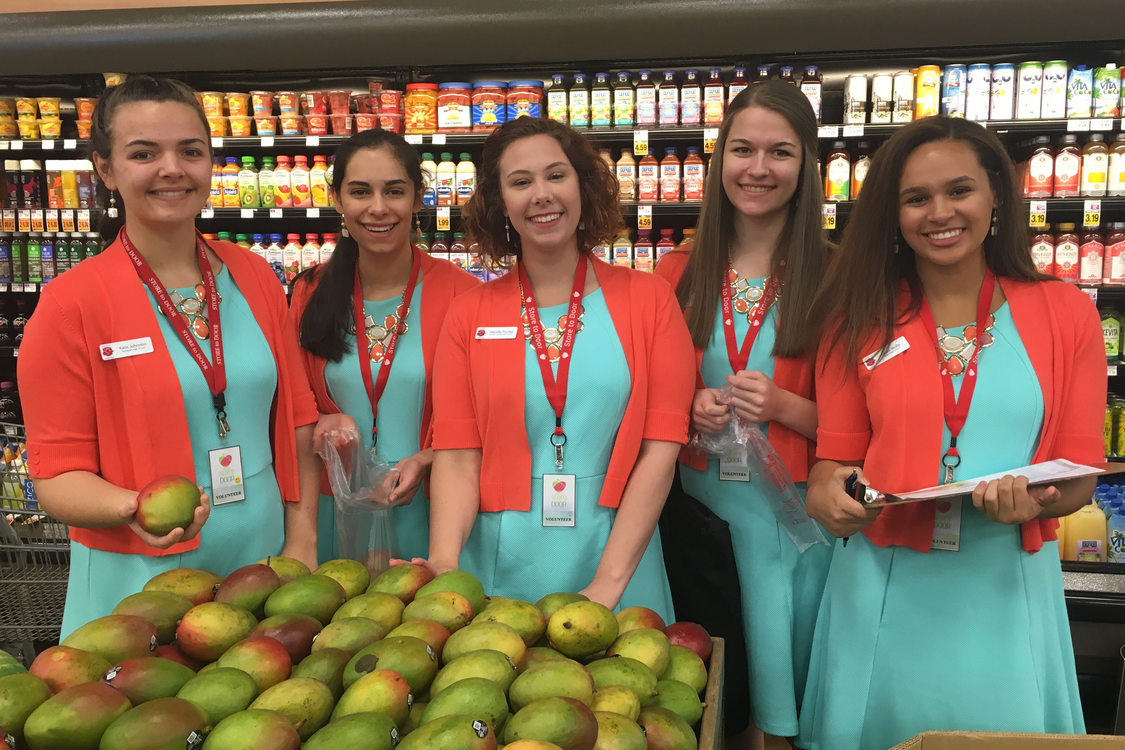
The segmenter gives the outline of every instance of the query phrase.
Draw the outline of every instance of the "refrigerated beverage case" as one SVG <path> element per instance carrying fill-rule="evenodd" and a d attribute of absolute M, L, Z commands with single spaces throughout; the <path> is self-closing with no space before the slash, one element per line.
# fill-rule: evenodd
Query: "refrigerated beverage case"
<path fill-rule="evenodd" d="M 914 110 L 914 75 L 909 71 L 900 71 L 894 75 L 893 88 L 894 107 L 891 120 L 895 123 L 906 123 L 912 121 Z"/>
<path fill-rule="evenodd" d="M 914 119 L 920 119 L 926 117 L 939 115 L 942 90 L 941 83 L 941 70 L 939 66 L 931 65 L 919 66 L 915 79 L 915 106 Z"/>
<path fill-rule="evenodd" d="M 1028 162 L 1028 188 L 1026 193 L 1027 197 L 1036 198 L 1048 198 L 1053 195 L 1054 187 L 1054 158 L 1049 136 L 1037 136 L 1035 140 L 1035 149 Z"/>
<path fill-rule="evenodd" d="M 976 63 L 968 66 L 966 77 L 966 92 L 965 115 L 967 119 L 979 122 L 987 121 L 989 117 L 991 89 L 991 65 L 983 63 Z"/>
<path fill-rule="evenodd" d="M 1090 136 L 1082 151 L 1082 162 L 1080 186 L 1083 197 L 1105 197 L 1108 183 L 1108 172 L 1109 150 L 1104 141 L 1104 135 L 1096 133 Z"/>
<path fill-rule="evenodd" d="M 1092 116 L 1096 118 L 1114 118 L 1121 115 L 1120 101 L 1121 97 L 1121 71 L 1112 63 L 1102 67 L 1094 69 L 1092 79 Z"/>
<path fill-rule="evenodd" d="M 609 128 L 613 122 L 613 95 L 610 87 L 608 73 L 596 73 L 594 82 L 590 92 L 590 126 L 594 128 Z"/>
<path fill-rule="evenodd" d="M 967 66 L 958 64 L 945 67 L 942 77 L 941 111 L 943 115 L 954 117 L 965 117 L 967 90 Z"/>
<path fill-rule="evenodd" d="M 833 150 L 829 153 L 826 165 L 825 192 L 826 201 L 834 202 L 845 201 L 849 199 L 850 191 L 851 161 L 846 142 L 837 140 L 833 145 Z"/>
<path fill-rule="evenodd" d="M 845 79 L 843 124 L 862 124 L 866 122 L 867 93 L 867 79 L 865 75 L 850 75 Z"/>
<path fill-rule="evenodd" d="M 681 165 L 675 147 L 666 147 L 664 157 L 660 162 L 660 201 L 665 202 L 679 202 L 681 198 Z"/>
<path fill-rule="evenodd" d="M 685 79 L 680 91 L 680 124 L 685 127 L 698 127 L 702 124 L 703 110 L 703 96 L 699 72 L 695 70 L 686 70 Z"/>
<path fill-rule="evenodd" d="M 703 125 L 709 127 L 717 127 L 721 125 L 725 109 L 726 98 L 724 85 L 719 68 L 710 68 L 709 77 L 704 86 Z"/>
<path fill-rule="evenodd" d="M 666 70 L 663 73 L 663 78 L 658 87 L 658 125 L 662 127 L 674 127 L 678 125 L 680 113 L 679 104 L 679 90 L 674 71 Z"/>
<path fill-rule="evenodd" d="M 1029 61 L 1020 64 L 1018 75 L 1019 82 L 1017 92 L 1017 119 L 1039 119 L 1041 115 L 1043 71 L 1043 64 L 1037 61 Z"/>
<path fill-rule="evenodd" d="M 583 129 L 590 127 L 590 102 L 587 77 L 583 73 L 579 73 L 574 76 L 573 82 L 568 93 L 569 125 L 574 128 Z"/>
<path fill-rule="evenodd" d="M 1042 99 L 1040 112 L 1043 119 L 1061 119 L 1066 117 L 1067 86 L 1068 78 L 1068 67 L 1066 61 L 1056 60 L 1044 63 L 1043 72 Z"/>
<path fill-rule="evenodd" d="M 615 127 L 632 128 L 635 122 L 635 91 L 628 72 L 619 72 L 613 88 L 613 123 Z"/>
<path fill-rule="evenodd" d="M 637 197 L 637 188 L 636 177 L 637 165 L 632 153 L 623 149 L 621 155 L 616 163 L 616 174 L 619 185 L 619 201 L 635 201 Z"/>
<path fill-rule="evenodd" d="M 822 117 L 822 91 L 823 83 L 817 66 L 813 65 L 805 66 L 804 76 L 800 83 L 800 90 L 807 98 L 815 114 L 817 123 L 820 124 Z"/>
<path fill-rule="evenodd" d="M 1093 98 L 1093 72 L 1087 65 L 1078 65 L 1071 69 L 1068 80 L 1067 95 L 1067 117 L 1081 119 L 1091 117 Z"/>
<path fill-rule="evenodd" d="M 651 80 L 651 71 L 643 70 L 638 73 L 639 79 L 635 90 L 636 106 L 636 125 L 641 128 L 653 127 L 658 124 L 658 101 L 656 84 Z"/>
<path fill-rule="evenodd" d="M 698 202 L 703 200 L 705 181 L 705 169 L 703 161 L 699 153 L 699 148 L 695 146 L 688 146 L 687 155 L 683 164 L 683 201 Z"/>
<path fill-rule="evenodd" d="M 1081 169 L 1082 159 L 1076 136 L 1072 134 L 1062 136 L 1058 150 L 1055 157 L 1054 176 L 1054 197 L 1079 197 L 1081 190 Z"/>
<path fill-rule="evenodd" d="M 1001 63 L 994 66 L 992 70 L 992 82 L 990 96 L 990 108 L 989 119 L 994 120 L 1012 120 L 1015 112 L 1016 75 L 1014 65 L 1007 63 Z"/>
<path fill-rule="evenodd" d="M 568 95 L 562 74 L 553 74 L 546 92 L 547 98 L 547 115 L 549 119 L 565 123 L 569 123 L 568 106 Z"/>

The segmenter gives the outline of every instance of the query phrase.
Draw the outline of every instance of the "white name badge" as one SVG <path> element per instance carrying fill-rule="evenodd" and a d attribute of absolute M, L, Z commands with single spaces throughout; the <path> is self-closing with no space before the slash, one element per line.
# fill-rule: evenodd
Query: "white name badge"
<path fill-rule="evenodd" d="M 241 452 L 239 446 L 228 447 L 209 451 L 211 496 L 212 504 L 217 506 L 246 500 L 241 459 Z"/>
<path fill-rule="evenodd" d="M 870 353 L 863 358 L 863 364 L 869 371 L 880 365 L 904 352 L 909 349 L 910 345 L 904 336 L 900 336 L 893 341 L 883 349 Z"/>
<path fill-rule="evenodd" d="M 154 350 L 152 340 L 149 336 L 133 339 L 101 344 L 99 348 L 102 360 L 106 361 L 152 353 Z"/>
<path fill-rule="evenodd" d="M 480 340 L 490 340 L 499 339 L 508 340 L 516 338 L 518 331 L 518 327 L 514 326 L 483 326 L 475 328 L 475 339 Z"/>
<path fill-rule="evenodd" d="M 956 497 L 936 501 L 934 531 L 931 546 L 932 550 L 958 551 L 961 522 L 962 501 L 960 497 Z"/>
<path fill-rule="evenodd" d="M 544 527 L 575 527 L 576 489 L 576 476 L 571 474 L 544 474 L 542 478 L 543 484 L 542 510 L 543 516 L 542 523 Z"/>
<path fill-rule="evenodd" d="M 744 445 L 736 445 L 720 456 L 719 477 L 720 481 L 750 482 L 750 476 L 748 460 L 748 447 Z"/>

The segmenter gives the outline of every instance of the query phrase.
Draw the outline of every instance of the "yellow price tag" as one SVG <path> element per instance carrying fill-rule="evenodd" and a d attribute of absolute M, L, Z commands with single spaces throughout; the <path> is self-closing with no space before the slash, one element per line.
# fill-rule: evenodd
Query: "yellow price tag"
<path fill-rule="evenodd" d="M 704 131 L 704 154 L 711 154 L 714 152 L 718 136 L 719 128 L 706 128 Z"/>
<path fill-rule="evenodd" d="M 648 155 L 649 151 L 648 130 L 634 130 L 634 156 L 641 156 Z"/>
<path fill-rule="evenodd" d="M 823 204 L 823 228 L 828 229 L 836 229 L 836 206 L 833 204 Z"/>
<path fill-rule="evenodd" d="M 652 229 L 652 205 L 640 205 L 638 208 L 638 229 Z"/>
<path fill-rule="evenodd" d="M 443 206 L 437 208 L 437 231 L 449 231 L 451 227 L 450 218 L 450 210 L 448 206 Z"/>
<path fill-rule="evenodd" d="M 1029 226 L 1034 228 L 1042 226 L 1046 224 L 1046 202 L 1039 200 L 1037 201 L 1031 201 L 1030 205 L 1029 220 Z"/>
<path fill-rule="evenodd" d="M 1084 200 L 1083 223 L 1083 227 L 1098 227 L 1101 223 L 1101 209 L 1100 200 Z"/>

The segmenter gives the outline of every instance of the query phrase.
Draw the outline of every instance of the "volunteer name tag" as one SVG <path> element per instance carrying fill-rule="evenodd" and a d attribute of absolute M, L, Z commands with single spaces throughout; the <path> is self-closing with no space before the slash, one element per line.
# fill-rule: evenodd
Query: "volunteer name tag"
<path fill-rule="evenodd" d="M 720 458 L 719 477 L 721 481 L 750 482 L 750 476 L 748 460 L 748 447 L 744 445 L 736 445 L 726 452 L 722 454 Z"/>
<path fill-rule="evenodd" d="M 936 501 L 934 531 L 930 549 L 936 550 L 958 551 L 961 522 L 962 499 L 958 497 Z"/>
<path fill-rule="evenodd" d="M 102 344 L 99 348 L 102 360 L 106 361 L 152 353 L 154 349 L 151 337 L 143 337 L 134 339 Z"/>
<path fill-rule="evenodd" d="M 209 451 L 211 498 L 213 505 L 222 505 L 246 500 L 241 459 L 241 452 L 239 446 L 228 447 Z"/>
<path fill-rule="evenodd" d="M 899 336 L 883 349 L 871 353 L 864 357 L 863 362 L 864 365 L 869 371 L 880 365 L 904 352 L 909 349 L 910 345 L 904 336 Z"/>
<path fill-rule="evenodd" d="M 507 339 L 505 340 L 515 339 L 518 332 L 518 327 L 514 326 L 483 326 L 475 329 L 475 339 L 480 340 Z"/>
<path fill-rule="evenodd" d="M 543 474 L 543 496 L 542 501 L 543 527 L 575 527 L 576 491 L 576 476 L 571 474 Z"/>

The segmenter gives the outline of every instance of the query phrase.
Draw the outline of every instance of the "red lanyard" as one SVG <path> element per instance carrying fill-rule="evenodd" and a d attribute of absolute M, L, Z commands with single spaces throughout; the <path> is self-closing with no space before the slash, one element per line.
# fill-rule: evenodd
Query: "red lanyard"
<path fill-rule="evenodd" d="M 214 275 L 206 254 L 207 247 L 203 239 L 197 235 L 197 251 L 206 294 L 211 355 L 210 362 L 165 289 L 149 265 L 136 249 L 123 228 L 120 234 L 121 241 L 140 278 L 152 293 L 162 311 L 199 367 L 209 387 L 219 425 L 219 437 L 223 439 L 230 431 L 225 406 L 226 377 L 219 307 L 219 296 Z"/>
<path fill-rule="evenodd" d="M 943 381 L 944 418 L 951 435 L 950 447 L 942 458 L 942 464 L 944 468 L 943 483 L 953 482 L 953 470 L 962 462 L 957 447 L 957 439 L 967 419 L 978 374 L 978 362 L 982 348 L 981 343 L 986 327 L 995 287 L 995 275 L 988 268 L 983 281 L 977 307 L 975 346 L 965 370 L 959 399 L 955 394 L 953 378 L 942 355 L 934 318 L 927 300 L 923 297 L 920 313 L 922 322 L 938 353 Z"/>
<path fill-rule="evenodd" d="M 750 315 L 750 326 L 740 350 L 737 346 L 733 315 L 733 307 L 729 279 L 724 278 L 721 288 L 721 298 L 724 332 L 728 354 L 728 358 L 734 373 L 738 373 L 746 368 L 749 356 L 764 319 L 777 295 L 778 284 L 772 275 L 766 282 L 762 296 Z"/>
<path fill-rule="evenodd" d="M 517 264 L 521 298 L 527 314 L 532 342 L 540 369 L 547 398 L 555 414 L 556 424 L 550 440 L 555 449 L 556 466 L 561 469 L 563 465 L 563 448 L 567 442 L 562 426 L 562 416 L 566 401 L 568 376 L 572 350 L 577 332 L 579 315 L 587 270 L 587 262 L 585 256 L 581 254 L 575 273 L 573 286 L 568 308 L 565 327 L 560 345 L 560 354 L 557 377 L 553 372 L 548 354 L 542 325 L 529 278 L 522 263 Z"/>
<path fill-rule="evenodd" d="M 359 358 L 361 375 L 372 408 L 372 451 L 377 443 L 377 420 L 378 404 L 387 384 L 399 335 L 404 329 L 403 322 L 408 316 L 413 293 L 420 270 L 420 251 L 412 247 L 412 264 L 406 287 L 403 292 L 400 304 L 396 309 L 398 323 L 390 333 L 381 362 L 377 378 L 373 383 L 371 371 L 371 360 L 369 347 L 359 345 L 366 337 L 366 316 L 364 310 L 364 300 L 357 261 L 354 288 L 353 307 L 357 352 Z"/>

